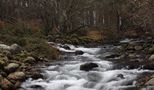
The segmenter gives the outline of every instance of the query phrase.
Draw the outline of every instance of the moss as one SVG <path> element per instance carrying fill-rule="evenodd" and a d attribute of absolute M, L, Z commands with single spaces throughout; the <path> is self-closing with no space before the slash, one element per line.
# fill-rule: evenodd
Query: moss
<path fill-rule="evenodd" d="M 41 57 L 50 58 L 57 58 L 58 54 L 58 50 L 56 50 L 56 49 L 52 47 L 47 44 L 47 41 L 44 40 L 39 38 L 30 38 L 28 39 L 27 40 L 27 45 L 25 45 L 25 49 L 29 52 L 34 56 L 37 57 L 37 56 Z"/>

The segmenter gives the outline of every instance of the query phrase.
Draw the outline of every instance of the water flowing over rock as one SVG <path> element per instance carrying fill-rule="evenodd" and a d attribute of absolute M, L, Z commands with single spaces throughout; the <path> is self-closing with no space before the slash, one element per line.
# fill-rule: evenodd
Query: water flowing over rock
<path fill-rule="evenodd" d="M 139 75 L 145 72 L 149 72 L 149 70 L 144 70 L 144 66 L 143 69 L 136 69 L 140 66 L 138 66 L 134 64 L 129 66 L 137 66 L 137 67 L 127 69 L 129 68 L 122 67 L 117 69 L 115 66 L 116 62 L 112 62 L 112 61 L 116 61 L 117 56 L 120 60 L 122 54 L 118 52 L 115 52 L 116 46 L 110 45 L 106 45 L 93 48 L 85 48 L 87 47 L 68 45 L 71 49 L 69 50 L 62 48 L 57 45 L 56 47 L 61 51 L 67 53 L 62 56 L 66 57 L 67 58 L 60 60 L 62 61 L 56 61 L 50 64 L 49 63 L 47 67 L 42 67 L 43 73 L 41 74 L 45 77 L 44 78 L 34 79 L 28 79 L 20 86 L 25 90 L 140 90 L 135 85 L 136 80 Z M 125 53 L 123 58 L 119 63 L 127 62 L 130 58 L 128 58 L 129 53 L 128 53 L 126 58 Z M 78 50 L 79 50 L 85 53 L 80 55 L 72 54 L 66 54 L 69 53 L 76 53 L 74 52 Z M 112 58 L 105 58 L 106 53 L 112 54 L 116 54 L 118 55 L 109 56 Z M 132 57 L 139 58 L 136 54 L 132 55 L 129 55 Z M 126 48 L 123 49 L 123 45 L 121 48 L 122 52 L 128 49 Z M 136 46 L 136 44 L 134 45 L 133 43 L 133 50 L 135 50 L 134 46 Z M 129 44 L 131 40 L 126 43 Z M 121 64 L 117 64 L 117 66 L 119 65 Z M 139 50 L 138 47 L 137 50 Z M 104 57 L 102 58 L 99 57 Z"/>
<path fill-rule="evenodd" d="M 67 45 L 61 45 L 63 46 L 59 46 L 67 50 L 71 50 L 71 48 Z"/>

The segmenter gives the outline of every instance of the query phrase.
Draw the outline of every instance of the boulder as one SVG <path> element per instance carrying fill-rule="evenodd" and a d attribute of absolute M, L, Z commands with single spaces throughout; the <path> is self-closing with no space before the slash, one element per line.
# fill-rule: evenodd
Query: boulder
<path fill-rule="evenodd" d="M 0 51 L 5 50 L 10 50 L 10 46 L 4 44 L 0 44 Z"/>
<path fill-rule="evenodd" d="M 63 45 L 59 47 L 66 49 L 67 50 L 71 50 L 71 48 L 67 45 Z"/>
<path fill-rule="evenodd" d="M 31 78 L 35 80 L 38 79 L 43 78 L 43 76 L 40 72 L 36 70 L 37 71 L 33 71 L 31 75 Z"/>
<path fill-rule="evenodd" d="M 9 80 L 5 78 L 0 75 L 0 86 L 2 89 L 3 90 L 15 90 L 13 89 L 14 87 L 14 86 Z"/>
<path fill-rule="evenodd" d="M 16 63 L 12 63 L 8 64 L 5 68 L 6 71 L 8 72 L 12 72 L 16 71 L 19 67 L 20 65 Z"/>
<path fill-rule="evenodd" d="M 11 53 L 9 50 L 4 50 L 2 53 L 8 57 L 8 58 L 11 57 L 12 54 Z"/>
<path fill-rule="evenodd" d="M 24 60 L 24 62 L 29 63 L 34 63 L 35 62 L 35 58 L 30 56 L 28 57 Z"/>
<path fill-rule="evenodd" d="M 154 45 L 150 48 L 149 48 L 148 52 L 151 54 L 154 54 Z"/>
<path fill-rule="evenodd" d="M 154 54 L 150 56 L 149 59 L 150 61 L 154 61 Z"/>
<path fill-rule="evenodd" d="M 7 77 L 7 73 L 0 69 L 0 75 L 4 77 Z"/>
<path fill-rule="evenodd" d="M 24 72 L 13 72 L 15 73 L 10 73 L 7 78 L 11 81 L 15 83 L 17 81 L 21 81 L 25 80 L 25 76 L 26 77 Z"/>
<path fill-rule="evenodd" d="M 154 64 L 149 64 L 145 65 L 142 67 L 143 69 L 154 70 Z"/>
<path fill-rule="evenodd" d="M 125 78 L 123 74 L 118 74 L 117 77 L 122 79 L 126 79 Z"/>
<path fill-rule="evenodd" d="M 128 57 L 132 59 L 137 58 L 136 54 L 132 53 L 133 54 L 129 54 Z"/>
<path fill-rule="evenodd" d="M 18 45 L 18 44 L 14 44 L 10 46 L 10 49 L 11 53 L 16 54 L 21 52 L 22 50 L 21 46 Z"/>
<path fill-rule="evenodd" d="M 33 85 L 29 87 L 33 89 L 36 90 L 46 90 L 40 85 Z"/>
<path fill-rule="evenodd" d="M 137 50 L 138 51 L 143 49 L 143 47 L 141 46 L 136 46 L 134 47 L 136 51 Z"/>
<path fill-rule="evenodd" d="M 20 87 L 22 83 L 23 82 L 17 81 L 14 85 L 15 89 L 21 88 Z"/>
<path fill-rule="evenodd" d="M 0 69 L 3 69 L 6 63 L 2 60 L 0 60 Z"/>
<path fill-rule="evenodd" d="M 84 53 L 84 52 L 80 50 L 76 50 L 78 51 L 75 51 L 75 55 L 83 55 Z"/>
<path fill-rule="evenodd" d="M 145 85 L 152 85 L 153 87 L 154 83 L 154 78 L 150 79 L 148 82 L 147 81 Z"/>
<path fill-rule="evenodd" d="M 115 53 L 111 54 L 108 55 L 104 57 L 106 58 L 113 58 L 120 57 L 120 55 Z"/>
<path fill-rule="evenodd" d="M 98 64 L 94 63 L 86 63 L 80 66 L 80 70 L 87 71 L 89 71 L 95 68 L 99 67 Z"/>

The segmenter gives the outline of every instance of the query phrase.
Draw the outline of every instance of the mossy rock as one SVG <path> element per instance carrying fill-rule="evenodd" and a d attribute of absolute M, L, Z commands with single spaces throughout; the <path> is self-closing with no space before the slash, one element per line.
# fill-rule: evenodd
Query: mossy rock
<path fill-rule="evenodd" d="M 148 53 L 150 54 L 154 54 L 154 44 L 150 49 L 149 47 Z"/>

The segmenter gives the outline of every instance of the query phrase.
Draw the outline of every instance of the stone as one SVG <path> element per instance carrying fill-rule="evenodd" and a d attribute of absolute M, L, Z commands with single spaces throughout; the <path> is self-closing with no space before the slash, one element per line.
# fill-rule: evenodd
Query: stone
<path fill-rule="evenodd" d="M 10 56 L 12 55 L 10 51 L 6 50 L 5 49 L 2 53 L 8 57 L 12 57 Z"/>
<path fill-rule="evenodd" d="M 17 70 L 18 69 L 20 65 L 16 63 L 12 63 L 8 64 L 5 68 L 5 70 L 9 72 L 13 72 Z"/>
<path fill-rule="evenodd" d="M 136 54 L 129 54 L 128 57 L 132 59 L 136 58 L 137 57 Z"/>
<path fill-rule="evenodd" d="M 118 74 L 117 77 L 122 79 L 126 79 L 125 78 L 123 74 Z"/>
<path fill-rule="evenodd" d="M 154 54 L 154 45 L 150 48 L 149 48 L 148 52 L 151 54 Z"/>
<path fill-rule="evenodd" d="M 35 62 L 35 58 L 30 56 L 28 57 L 24 60 L 24 62 L 29 63 L 34 63 Z"/>
<path fill-rule="evenodd" d="M 0 48 L 1 52 L 3 50 L 10 50 L 10 46 L 4 44 L 0 44 Z"/>
<path fill-rule="evenodd" d="M 40 85 L 33 85 L 29 87 L 33 89 L 36 90 L 46 90 Z"/>
<path fill-rule="evenodd" d="M 115 53 L 111 54 L 108 55 L 104 57 L 106 58 L 113 58 L 120 57 L 120 55 Z"/>
<path fill-rule="evenodd" d="M 67 50 L 71 50 L 71 48 L 67 45 L 62 45 L 59 47 L 66 49 Z"/>
<path fill-rule="evenodd" d="M 0 69 L 3 69 L 6 63 L 2 60 L 0 60 Z"/>
<path fill-rule="evenodd" d="M 23 82 L 17 81 L 14 86 L 16 89 L 20 88 L 20 87 L 22 83 Z"/>
<path fill-rule="evenodd" d="M 142 67 L 143 69 L 154 70 L 154 64 L 149 64 L 145 65 Z"/>
<path fill-rule="evenodd" d="M 26 76 L 24 72 L 13 72 L 15 73 L 10 73 L 7 78 L 13 82 L 20 81 L 26 80 L 25 79 Z"/>
<path fill-rule="evenodd" d="M 13 90 L 14 86 L 9 80 L 5 78 L 0 75 L 0 85 L 2 89 L 3 90 Z"/>
<path fill-rule="evenodd" d="M 147 81 L 145 85 L 154 85 L 154 78 L 150 79 L 148 82 Z"/>
<path fill-rule="evenodd" d="M 100 67 L 95 63 L 86 63 L 80 66 L 80 70 L 87 71 L 89 71 L 95 68 Z"/>
<path fill-rule="evenodd" d="M 154 54 L 150 56 L 149 59 L 150 61 L 154 61 Z"/>
<path fill-rule="evenodd" d="M 43 78 L 43 75 L 42 74 L 38 72 L 34 72 L 34 74 L 33 72 L 31 78 L 33 78 L 35 80 L 41 78 Z"/>
<path fill-rule="evenodd" d="M 14 44 L 10 46 L 10 49 L 11 53 L 16 54 L 21 52 L 22 50 L 21 46 L 18 45 L 18 44 Z"/>
<path fill-rule="evenodd" d="M 78 51 L 75 51 L 75 55 L 83 55 L 84 53 L 84 52 L 80 50 L 76 50 Z"/>
<path fill-rule="evenodd" d="M 137 50 L 138 51 L 143 49 L 143 47 L 141 46 L 136 46 L 134 47 L 136 51 Z"/>

